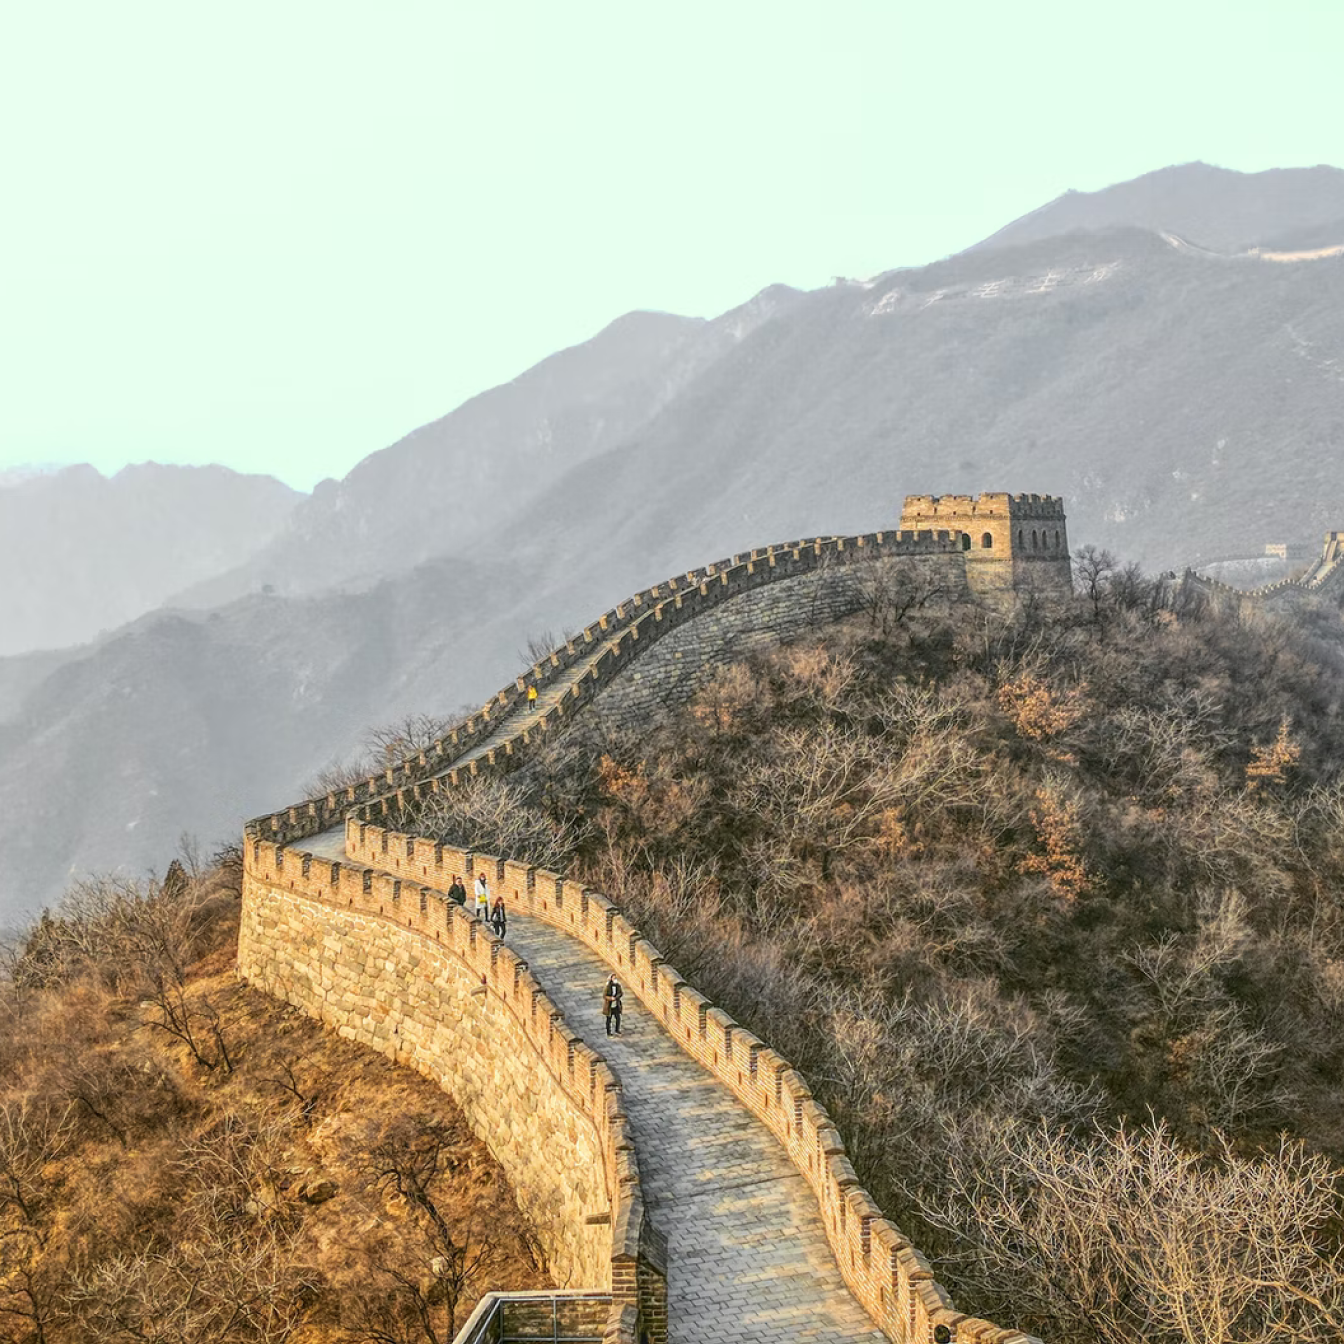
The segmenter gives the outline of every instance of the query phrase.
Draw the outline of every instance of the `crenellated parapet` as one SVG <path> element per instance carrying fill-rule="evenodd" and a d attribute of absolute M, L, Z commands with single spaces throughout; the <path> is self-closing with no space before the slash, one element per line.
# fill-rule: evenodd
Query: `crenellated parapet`
<path fill-rule="evenodd" d="M 813 1192 L 828 1239 L 845 1283 L 883 1333 L 893 1341 L 932 1341 L 939 1325 L 956 1344 L 1033 1344 L 1033 1337 L 958 1312 L 927 1261 L 861 1186 L 835 1125 L 792 1064 L 697 990 L 607 896 L 552 871 L 467 850 L 351 819 L 346 826 L 345 847 L 356 866 L 375 865 L 413 885 L 443 883 L 449 873 L 486 873 L 492 892 L 503 895 L 507 906 L 568 933 L 595 952 L 683 1048 L 739 1100 L 772 1133 Z"/>
<path fill-rule="evenodd" d="M 1063 498 L 1052 495 L 991 493 L 976 495 L 907 495 L 901 517 L 902 528 L 951 527 L 958 532 L 964 551 L 967 579 L 972 591 L 984 600 L 1005 600 L 1025 588 L 1062 594 L 1071 591 L 1072 577 Z"/>
<path fill-rule="evenodd" d="M 764 588 L 868 568 L 873 561 L 915 561 L 943 565 L 947 598 L 978 593 L 995 600 L 1014 590 L 1014 571 L 983 581 L 974 569 L 984 561 L 964 529 L 942 526 L 903 526 L 895 530 L 792 541 L 740 553 L 649 586 L 616 605 L 543 657 L 429 746 L 352 785 L 251 820 L 246 833 L 286 843 L 320 833 L 341 823 L 348 812 L 397 796 L 420 796 L 433 778 L 484 768 L 513 768 L 569 722 L 661 638 L 716 609 Z M 563 687 L 563 694 L 551 707 L 534 715 L 527 713 L 527 691 L 532 686 L 541 694 Z M 1051 500 L 1050 496 L 977 496 L 981 500 Z M 903 525 L 912 500 L 971 500 L 969 496 L 910 496 Z M 843 605 L 828 609 L 831 618 L 844 613 Z"/>
<path fill-rule="evenodd" d="M 620 1084 L 604 1059 L 579 1039 L 520 957 L 432 886 L 356 861 L 338 860 L 269 841 L 251 840 L 246 847 L 238 965 L 242 978 L 326 1023 L 340 1035 L 374 1049 L 434 1080 L 455 1097 L 476 1134 L 491 1148 L 532 1220 L 556 1280 L 608 1290 L 617 1308 L 640 1306 L 640 1281 L 666 1273 L 658 1236 L 647 1222 L 635 1145 L 623 1107 Z"/>
<path fill-rule="evenodd" d="M 1187 586 L 1227 604 L 1249 607 L 1270 603 L 1294 603 L 1306 597 L 1338 596 L 1344 592 L 1344 532 L 1330 531 L 1325 533 L 1320 553 L 1303 573 L 1253 588 L 1238 588 L 1218 579 L 1211 578 L 1190 567 L 1185 570 L 1182 580 Z"/>

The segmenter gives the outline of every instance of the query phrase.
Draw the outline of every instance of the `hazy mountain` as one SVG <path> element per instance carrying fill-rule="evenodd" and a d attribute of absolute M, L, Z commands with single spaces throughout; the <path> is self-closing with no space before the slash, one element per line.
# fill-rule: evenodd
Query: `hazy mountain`
<path fill-rule="evenodd" d="M 240 474 L 218 466 L 186 467 L 146 464 L 128 467 L 108 479 L 86 464 L 43 474 L 17 471 L 0 484 L 0 608 L 0 655 L 78 644 L 153 609 L 177 588 L 232 568 L 274 536 L 301 495 L 271 477 Z"/>
<path fill-rule="evenodd" d="M 455 686 L 470 687 L 480 699 L 494 687 L 473 668 L 471 650 L 485 631 L 493 645 L 500 640 L 481 611 L 485 576 L 461 563 L 431 567 L 364 594 L 288 600 L 257 595 L 210 613 L 159 612 L 134 623 L 87 654 L 64 662 L 30 693 L 19 715 L 0 725 L 0 806 L 15 822 L 15 841 L 0 872 L 0 917 L 54 894 L 74 873 L 118 866 L 164 870 L 184 829 L 209 842 L 233 837 L 248 812 L 283 801 L 371 721 L 383 721 L 401 708 L 457 707 Z"/>
<path fill-rule="evenodd" d="M 1328 166 L 1282 169 L 1246 174 L 1199 163 L 1168 167 L 1095 192 L 1070 191 L 999 230 L 977 246 L 981 248 L 1012 246 L 1081 230 L 1097 232 L 1127 225 L 1169 232 L 1209 249 L 1233 254 L 1289 233 L 1344 221 L 1344 170 Z M 1344 235 L 1333 240 L 1344 243 Z"/>
<path fill-rule="evenodd" d="M 712 323 L 637 313 L 374 457 L 303 505 L 260 563 L 229 574 L 225 583 L 313 596 L 246 596 L 212 613 L 151 615 L 55 670 L 0 661 L 0 694 L 19 706 L 0 727 L 0 801 L 23 848 L 8 851 L 0 908 L 51 898 L 72 867 L 164 864 L 182 828 L 212 839 L 235 833 L 241 817 L 291 801 L 303 780 L 372 724 L 411 710 L 445 711 L 489 693 L 517 668 L 528 635 L 578 624 L 645 583 L 740 548 L 800 535 L 893 526 L 907 491 L 1045 490 L 1067 496 L 1072 543 L 1096 541 L 1159 569 L 1204 556 L 1262 552 L 1265 541 L 1311 541 L 1344 521 L 1344 257 L 1292 262 L 1218 257 L 1130 225 L 971 251 L 930 266 L 804 294 L 774 291 Z M 1316 229 L 1306 209 L 1275 236 Z M 379 567 L 388 576 L 375 588 L 352 581 Z M 324 581 L 364 590 L 316 593 Z"/>
<path fill-rule="evenodd" d="M 644 580 L 726 551 L 800 534 L 891 525 L 904 492 L 1026 488 L 1066 495 L 1073 542 L 1094 541 L 1159 569 L 1216 554 L 1259 552 L 1269 540 L 1313 541 L 1344 518 L 1344 261 L 1227 263 L 1176 249 L 1150 233 L 1126 230 L 961 256 L 922 270 L 894 273 L 872 288 L 842 287 L 815 292 L 719 360 L 634 443 L 577 469 L 550 491 L 546 509 L 567 517 L 600 492 L 606 506 L 599 564 Z M 540 512 L 517 528 L 540 549 L 552 544 Z"/>
<path fill-rule="evenodd" d="M 1344 217 L 1325 223 L 1291 229 L 1287 233 L 1268 238 L 1260 245 L 1263 251 L 1270 254 L 1337 249 L 1344 251 Z"/>
<path fill-rule="evenodd" d="M 761 323 L 799 297 L 799 292 L 778 285 L 714 321 L 638 311 L 618 319 L 589 341 L 553 355 L 509 383 L 486 392 L 358 464 L 342 482 L 324 481 L 291 517 L 283 533 L 233 573 L 181 592 L 180 600 L 191 606 L 213 605 L 270 584 L 283 593 L 315 591 L 341 584 L 364 585 L 440 554 L 471 556 L 494 544 L 524 506 L 543 496 L 566 471 L 631 439 L 701 370 Z"/>

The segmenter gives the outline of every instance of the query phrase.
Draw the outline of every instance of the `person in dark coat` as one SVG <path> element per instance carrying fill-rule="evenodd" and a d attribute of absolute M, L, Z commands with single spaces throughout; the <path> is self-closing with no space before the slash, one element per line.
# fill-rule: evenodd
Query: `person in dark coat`
<path fill-rule="evenodd" d="M 458 874 L 454 874 L 453 879 L 447 894 L 450 899 L 460 906 L 465 907 L 466 897 L 466 891 Z"/>
<path fill-rule="evenodd" d="M 621 1034 L 621 1023 L 623 990 L 614 972 L 605 986 L 603 997 L 603 1006 L 607 1035 Z"/>
<path fill-rule="evenodd" d="M 490 915 L 490 922 L 497 937 L 502 940 L 505 935 L 507 923 L 504 900 L 502 894 L 497 894 L 494 899 Z"/>

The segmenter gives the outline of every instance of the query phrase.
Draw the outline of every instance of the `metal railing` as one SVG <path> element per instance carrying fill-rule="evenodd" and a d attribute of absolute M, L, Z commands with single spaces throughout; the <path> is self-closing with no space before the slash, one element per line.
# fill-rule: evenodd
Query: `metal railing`
<path fill-rule="evenodd" d="M 454 1344 L 601 1344 L 613 1298 L 610 1293 L 534 1291 L 486 1294 L 455 1338 Z"/>

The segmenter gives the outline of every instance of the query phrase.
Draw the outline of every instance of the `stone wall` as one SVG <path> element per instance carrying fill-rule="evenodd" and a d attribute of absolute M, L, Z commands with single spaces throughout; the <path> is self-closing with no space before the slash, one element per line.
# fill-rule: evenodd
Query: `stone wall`
<path fill-rule="evenodd" d="M 1251 610 L 1261 605 L 1270 608 L 1291 608 L 1307 597 L 1326 597 L 1337 601 L 1344 593 L 1344 534 L 1333 531 L 1326 533 L 1320 554 L 1304 574 L 1251 589 L 1240 589 L 1187 568 L 1182 581 L 1186 588 L 1199 592 L 1226 610 Z"/>
<path fill-rule="evenodd" d="M 428 887 L 254 840 L 247 845 L 238 965 L 246 981 L 323 1021 L 343 1036 L 371 1047 L 431 1078 L 454 1096 L 475 1132 L 499 1159 L 522 1206 L 535 1222 L 552 1274 L 560 1286 L 611 1289 L 618 1303 L 637 1303 L 637 1269 L 644 1218 L 638 1166 L 616 1079 L 604 1061 L 575 1036 L 516 954 L 486 936 L 477 922 Z"/>
<path fill-rule="evenodd" d="M 991 492 L 978 495 L 910 495 L 905 498 L 900 524 L 902 529 L 952 528 L 962 533 L 967 580 L 973 592 L 983 600 L 1005 604 L 1017 590 L 1032 589 L 1045 593 L 1068 593 L 1072 581 L 1063 498 L 1046 495 Z"/>
<path fill-rule="evenodd" d="M 847 1286 L 892 1341 L 930 1341 L 941 1324 L 957 1344 L 1029 1344 L 1031 1337 L 956 1311 L 927 1262 L 860 1185 L 837 1130 L 791 1064 L 693 988 L 607 897 L 553 872 L 459 849 L 352 819 L 346 823 L 346 849 L 354 863 L 376 865 L 413 883 L 442 881 L 444 873 L 488 871 L 492 893 L 503 896 L 507 906 L 521 910 L 583 941 L 621 977 L 622 985 L 662 1022 L 682 1047 L 734 1093 L 774 1135 L 813 1190 L 830 1244 Z"/>
<path fill-rule="evenodd" d="M 539 744 L 566 730 L 571 718 L 668 634 L 731 602 L 738 602 L 766 587 L 816 573 L 831 573 L 896 557 L 906 561 L 953 558 L 961 554 L 960 538 L 950 531 L 884 532 L 785 543 L 737 555 L 640 591 L 607 612 L 507 686 L 477 711 L 423 750 L 346 789 L 308 800 L 248 822 L 247 835 L 284 843 L 303 839 L 340 824 L 351 810 L 362 809 L 367 819 L 419 797 L 441 777 L 450 785 L 458 782 L 453 763 L 490 737 L 523 702 L 529 685 L 546 688 L 564 679 L 600 646 L 608 645 L 594 666 L 568 688 L 562 704 L 529 720 L 511 740 L 471 764 L 471 770 L 513 768 Z"/>
<path fill-rule="evenodd" d="M 711 677 L 716 669 L 863 611 L 870 611 L 880 620 L 882 606 L 908 585 L 922 593 L 937 592 L 939 602 L 965 601 L 970 597 L 962 556 L 954 552 L 931 556 L 888 556 L 861 566 L 835 564 L 751 591 L 715 608 L 673 630 L 595 696 L 592 711 L 611 722 L 633 725 L 650 720 L 671 704 L 683 703 Z"/>

